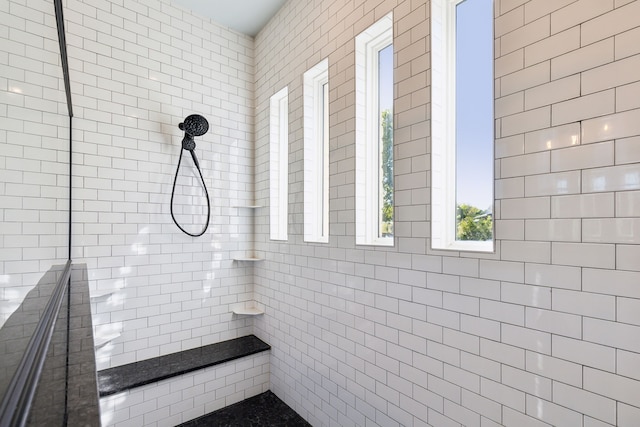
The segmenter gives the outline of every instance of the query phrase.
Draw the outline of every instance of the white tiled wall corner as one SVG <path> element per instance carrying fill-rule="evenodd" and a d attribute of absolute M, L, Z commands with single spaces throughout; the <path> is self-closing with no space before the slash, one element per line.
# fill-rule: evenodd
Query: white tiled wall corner
<path fill-rule="evenodd" d="M 256 241 L 267 260 L 256 269 L 256 297 L 273 311 L 255 322 L 256 332 L 273 346 L 271 388 L 314 425 L 487 425 L 630 425 L 640 423 L 640 404 L 634 400 L 640 351 L 630 339 L 637 334 L 638 224 L 638 159 L 634 143 L 640 134 L 639 106 L 634 97 L 639 79 L 635 70 L 640 15 L 628 16 L 640 6 L 639 1 L 589 0 L 549 2 L 541 0 L 496 0 L 496 211 L 497 254 L 489 256 L 430 251 L 428 237 L 429 198 L 413 200 L 408 191 L 430 191 L 429 161 L 417 161 L 429 153 L 429 1 L 383 1 L 374 7 L 364 0 L 351 5 L 329 0 L 315 4 L 287 3 L 256 40 L 256 139 L 256 198 L 267 203 L 266 102 L 280 86 L 289 85 L 293 104 L 301 94 L 300 74 L 322 57 L 329 57 L 331 138 L 330 248 L 301 242 L 301 162 L 302 120 L 292 107 L 290 162 L 290 242 L 278 245 L 268 241 L 265 218 L 257 218 Z M 353 36 L 392 9 L 394 16 L 396 143 L 396 229 L 406 230 L 412 245 L 364 251 L 354 246 L 354 75 Z M 407 254 L 410 264 L 393 273 Z M 296 25 L 310 17 L 315 25 Z"/>
<path fill-rule="evenodd" d="M 253 204 L 253 40 L 175 6 L 168 1 L 138 1 L 121 4 L 100 0 L 70 2 L 67 7 L 70 72 L 75 108 L 74 142 L 78 149 L 74 157 L 74 178 L 80 190 L 73 193 L 78 212 L 75 216 L 74 260 L 88 265 L 97 350 L 98 369 L 102 369 L 241 336 L 251 332 L 251 318 L 232 316 L 230 305 L 252 299 L 252 266 L 235 263 L 232 258 L 245 255 L 252 249 L 252 216 L 232 206 Z M 177 125 L 189 114 L 202 114 L 210 123 L 209 133 L 196 138 L 196 150 L 211 200 L 210 228 L 202 238 L 187 237 L 172 223 L 169 208 L 182 135 Z M 206 201 L 189 154 L 182 157 L 173 209 L 182 226 L 192 232 L 201 230 L 206 218 Z"/>
<path fill-rule="evenodd" d="M 164 426 L 171 427 L 201 416 L 269 390 L 269 353 L 261 353 L 157 382 L 112 395 L 100 398 L 101 421 L 103 426 Z"/>

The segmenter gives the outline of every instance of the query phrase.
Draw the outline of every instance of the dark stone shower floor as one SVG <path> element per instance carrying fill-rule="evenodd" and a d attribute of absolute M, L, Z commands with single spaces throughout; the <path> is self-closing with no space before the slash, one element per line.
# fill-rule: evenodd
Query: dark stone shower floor
<path fill-rule="evenodd" d="M 261 394 L 221 409 L 190 421 L 183 423 L 178 427 L 222 427 L 312 427 L 305 420 L 288 406 L 274 394 L 270 390 Z"/>

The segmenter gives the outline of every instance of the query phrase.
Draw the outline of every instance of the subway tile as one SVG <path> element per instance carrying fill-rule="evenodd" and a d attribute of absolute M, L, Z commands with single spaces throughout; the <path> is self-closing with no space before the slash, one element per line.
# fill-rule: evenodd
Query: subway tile
<path fill-rule="evenodd" d="M 552 264 L 610 269 L 615 269 L 615 246 L 611 244 L 583 243 L 574 243 L 552 242 Z"/>
<path fill-rule="evenodd" d="M 581 93 L 584 95 L 602 91 L 619 86 L 621 86 L 638 81 L 638 75 L 631 70 L 637 69 L 640 64 L 640 55 L 636 55 L 627 58 L 621 59 L 611 63 L 586 71 L 581 74 Z"/>
<path fill-rule="evenodd" d="M 584 389 L 595 392 L 607 391 L 607 396 L 619 401 L 635 406 L 640 407 L 640 381 L 635 380 L 620 376 L 615 374 L 602 371 L 587 367 L 584 368 Z"/>
<path fill-rule="evenodd" d="M 638 264 L 637 260 L 640 259 L 640 246 L 636 245 L 625 245 L 618 244 L 616 247 L 616 267 L 620 270 L 631 270 L 640 271 L 640 264 Z"/>
<path fill-rule="evenodd" d="M 480 395 L 467 390 L 463 389 L 461 402 L 464 407 L 469 409 L 474 412 L 494 421 L 500 423 L 502 420 L 502 416 L 501 405 Z M 466 424 L 470 426 L 474 424 Z"/>
<path fill-rule="evenodd" d="M 553 291 L 552 304 L 552 310 L 557 311 L 610 320 L 615 320 L 616 316 L 616 299 L 612 296 L 558 289 Z"/>
<path fill-rule="evenodd" d="M 496 321 L 468 315 L 461 315 L 460 330 L 466 333 L 496 341 L 500 339 L 500 323 Z"/>
<path fill-rule="evenodd" d="M 516 283 L 502 282 L 501 285 L 501 300 L 505 302 L 523 305 L 551 309 L 551 289 L 547 287 L 543 287 Z"/>
<path fill-rule="evenodd" d="M 558 382 L 553 382 L 553 402 L 559 405 L 609 423 L 615 424 L 616 416 L 616 405 L 614 400 Z"/>
<path fill-rule="evenodd" d="M 640 299 L 623 298 L 619 297 L 617 299 L 617 316 L 615 320 L 619 322 L 632 324 L 635 325 L 640 325 Z"/>
<path fill-rule="evenodd" d="M 464 389 L 472 391 L 478 393 L 480 392 L 480 377 L 475 374 L 453 366 L 445 364 L 444 369 L 444 380 L 448 381 Z"/>
<path fill-rule="evenodd" d="M 581 388 L 582 386 L 582 365 L 572 361 L 568 361 L 547 355 L 531 351 L 527 351 L 526 356 L 526 370 L 541 376 L 555 380 Z"/>
<path fill-rule="evenodd" d="M 524 24 L 524 7 L 518 7 L 511 10 L 496 17 L 494 25 L 495 27 L 495 37 L 499 37 L 523 26 Z"/>
<path fill-rule="evenodd" d="M 565 29 L 579 25 L 605 13 L 613 9 L 613 0 L 579 0 L 556 10 L 551 13 L 551 33 L 554 34 Z"/>
<path fill-rule="evenodd" d="M 527 66 L 557 57 L 574 50 L 580 48 L 580 32 L 579 27 L 573 27 L 559 33 L 557 33 L 535 43 L 529 45 L 524 48 L 525 60 L 525 66 Z"/>
<path fill-rule="evenodd" d="M 526 240 L 552 241 L 581 242 L 581 220 L 577 219 L 561 219 L 537 220 L 534 219 L 525 221 L 525 232 Z"/>
<path fill-rule="evenodd" d="M 557 103 L 552 106 L 552 110 L 551 121 L 553 126 L 590 119 L 594 117 L 605 116 L 615 112 L 615 89 L 609 89 L 587 95 L 584 94 L 577 98 Z"/>
<path fill-rule="evenodd" d="M 640 108 L 640 82 L 635 82 L 633 83 L 616 87 L 616 112 L 621 112 L 626 110 L 630 110 L 636 108 Z"/>
<path fill-rule="evenodd" d="M 502 240 L 523 240 L 525 235 L 524 226 L 524 220 L 495 220 L 495 239 Z"/>
<path fill-rule="evenodd" d="M 551 335 L 545 332 L 537 331 L 527 328 L 505 324 L 503 324 L 501 329 L 502 333 L 502 342 L 514 346 L 534 351 L 538 353 L 549 354 L 551 353 Z"/>
<path fill-rule="evenodd" d="M 575 194 L 580 192 L 580 183 L 581 177 L 579 171 L 571 171 L 567 172 L 563 172 L 526 176 L 525 179 L 525 197 L 531 197 L 555 195 Z M 552 152 L 552 159 L 557 150 Z"/>
<path fill-rule="evenodd" d="M 499 381 L 501 373 L 500 372 L 500 363 L 489 359 L 485 357 L 481 357 L 470 353 L 462 352 L 461 355 L 461 362 L 460 367 L 468 371 L 473 372 L 483 377 L 498 381 Z"/>
<path fill-rule="evenodd" d="M 526 319 L 525 325 L 529 328 L 535 329 L 559 335 L 571 337 L 580 339 L 582 336 L 582 318 L 577 315 L 563 313 L 531 307 L 527 307 L 525 315 Z"/>
<path fill-rule="evenodd" d="M 594 168 L 613 165 L 614 161 L 614 144 L 611 142 L 605 142 L 601 143 L 585 145 L 557 150 L 553 150 L 551 154 L 551 172 L 572 170 L 579 169 Z"/>
<path fill-rule="evenodd" d="M 558 57 L 551 59 L 551 79 L 554 80 L 570 75 L 582 72 L 613 61 L 614 59 L 614 39 L 611 37 L 585 46 L 581 48 Z"/>
<path fill-rule="evenodd" d="M 532 395 L 546 399 L 551 399 L 551 386 L 552 382 L 547 378 L 541 377 L 526 371 L 507 366 L 503 366 L 502 371 L 502 378 L 503 384 L 523 391 L 529 395 Z"/>
<path fill-rule="evenodd" d="M 624 58 L 632 55 L 640 53 L 640 49 L 635 42 L 640 34 L 640 28 L 636 27 L 615 36 L 615 58 L 618 59 Z"/>
<path fill-rule="evenodd" d="M 508 116 L 502 118 L 501 136 L 505 137 L 521 133 L 542 129 L 551 126 L 552 115 L 551 107 L 546 106 L 535 109 L 526 111 Z M 559 116 L 558 119 L 563 119 L 569 116 Z M 561 124 L 554 119 L 554 124 Z M 612 95 L 610 99 L 614 99 Z M 600 107 L 603 111 L 605 110 Z"/>
<path fill-rule="evenodd" d="M 594 217 L 599 218 L 614 217 L 614 193 L 601 193 L 599 194 L 589 194 L 573 195 L 552 197 L 551 204 L 551 218 L 590 218 Z"/>
<path fill-rule="evenodd" d="M 485 397 L 498 402 L 505 406 L 519 411 L 524 412 L 525 408 L 525 393 L 502 384 L 481 377 L 481 389 Z"/>
<path fill-rule="evenodd" d="M 640 417 L 640 408 L 633 406 L 627 405 L 623 403 L 618 403 L 617 409 L 618 411 L 617 426 L 622 427 L 631 427 L 635 425 Z"/>
<path fill-rule="evenodd" d="M 572 289 L 577 290 L 581 289 L 581 269 L 577 267 L 557 265 L 537 264 L 526 263 L 525 268 L 525 283 L 541 286 L 562 288 L 563 289 Z"/>
<path fill-rule="evenodd" d="M 615 349 L 611 347 L 561 336 L 552 335 L 552 356 L 564 360 L 613 372 L 615 371 L 616 361 Z"/>
<path fill-rule="evenodd" d="M 545 152 L 531 154 L 506 158 L 501 160 L 501 178 L 507 178 L 512 177 L 546 173 L 550 171 L 550 154 L 546 152 Z"/>
<path fill-rule="evenodd" d="M 500 77 L 505 76 L 511 73 L 522 70 L 524 67 L 524 49 L 520 49 L 505 55 L 502 55 L 494 60 L 494 75 L 496 78 Z"/>
<path fill-rule="evenodd" d="M 525 351 L 521 348 L 485 339 L 480 339 L 480 356 L 486 359 L 490 359 L 495 361 L 522 369 L 525 367 Z"/>
<path fill-rule="evenodd" d="M 556 149 L 561 148 L 574 146 L 580 144 L 580 126 L 577 122 L 564 125 L 540 130 L 525 134 L 525 152 L 529 153 Z"/>
<path fill-rule="evenodd" d="M 623 376 L 632 378 L 640 381 L 640 354 L 638 353 L 625 351 L 618 349 L 616 352 L 616 373 Z"/>
<path fill-rule="evenodd" d="M 560 79 L 551 81 L 551 82 L 527 89 L 524 93 L 524 109 L 529 110 L 569 100 L 580 96 L 580 75 L 573 75 Z M 520 94 L 523 92 L 518 92 L 515 94 Z M 501 115 L 496 114 L 499 118 Z M 520 111 L 513 111 L 512 113 Z"/>
<path fill-rule="evenodd" d="M 583 269 L 583 291 L 635 298 L 640 298 L 640 288 L 638 285 L 640 278 L 640 273 L 631 271 L 592 269 Z"/>
<path fill-rule="evenodd" d="M 524 275 L 524 263 L 487 260 L 480 260 L 480 277 L 482 278 L 496 280 L 503 280 L 517 282 L 522 282 Z"/>
<path fill-rule="evenodd" d="M 540 63 L 511 73 L 503 76 L 499 79 L 500 85 L 500 92 L 501 96 L 504 96 L 552 81 L 551 80 L 551 66 L 548 60 Z"/>
<path fill-rule="evenodd" d="M 591 169 L 582 171 L 582 191 L 586 193 L 597 192 L 635 190 L 640 189 L 640 169 L 634 164 L 626 165 Z"/>
<path fill-rule="evenodd" d="M 582 143 L 585 144 L 602 141 L 631 137 L 640 134 L 640 110 L 632 110 L 628 111 L 601 117 L 586 120 L 582 122 Z"/>
<path fill-rule="evenodd" d="M 588 318 L 585 317 L 583 321 L 583 338 L 587 341 L 622 349 L 636 352 L 640 352 L 640 343 L 636 340 L 629 340 L 627 337 L 634 336 L 640 332 L 640 327 L 634 325 L 630 325 L 603 320 Z"/>
<path fill-rule="evenodd" d="M 495 117 L 504 117 L 513 114 L 520 113 L 524 111 L 524 92 L 518 92 L 499 98 L 495 98 L 494 111 Z"/>
<path fill-rule="evenodd" d="M 607 219 L 584 219 L 582 227 L 583 242 L 610 243 L 636 244 L 640 243 L 640 218 L 609 218 Z"/>
<path fill-rule="evenodd" d="M 495 180 L 495 198 L 500 199 L 513 198 L 524 197 L 524 181 L 523 177 L 513 177 L 515 178 L 503 179 L 499 179 Z"/>
<path fill-rule="evenodd" d="M 581 41 L 582 45 L 587 45 L 625 31 L 632 28 L 637 27 L 637 22 L 633 19 L 640 14 L 640 4 L 633 2 L 601 15 L 582 24 L 581 29 Z"/>
<path fill-rule="evenodd" d="M 520 135 L 516 135 L 504 138 L 499 138 L 495 140 L 494 149 L 496 158 L 510 157 L 519 155 L 524 154 L 524 139 L 522 134 L 518 134 Z"/>
<path fill-rule="evenodd" d="M 506 261 L 518 261 L 540 263 L 549 263 L 551 258 L 551 246 L 549 242 L 519 241 L 510 241 L 506 240 L 501 242 L 501 247 L 502 259 Z"/>
<path fill-rule="evenodd" d="M 543 39 L 549 36 L 550 28 L 550 17 L 547 15 L 514 30 L 502 36 L 500 39 L 501 54 L 506 54 Z"/>

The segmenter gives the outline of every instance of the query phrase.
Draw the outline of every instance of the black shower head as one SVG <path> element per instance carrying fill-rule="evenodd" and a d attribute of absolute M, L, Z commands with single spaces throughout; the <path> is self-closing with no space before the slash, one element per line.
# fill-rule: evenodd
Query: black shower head
<path fill-rule="evenodd" d="M 179 128 L 192 137 L 205 135 L 204 134 L 208 131 L 209 127 L 208 121 L 202 116 L 197 114 L 193 114 L 186 117 L 183 123 L 179 123 Z"/>

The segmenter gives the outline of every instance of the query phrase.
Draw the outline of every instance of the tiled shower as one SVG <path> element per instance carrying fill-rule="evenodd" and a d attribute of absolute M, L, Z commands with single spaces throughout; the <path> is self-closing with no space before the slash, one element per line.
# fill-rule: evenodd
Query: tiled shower
<path fill-rule="evenodd" d="M 164 0 L 68 0 L 64 2 L 73 107 L 73 185 L 72 260 L 87 267 L 98 369 L 117 366 L 253 333 L 270 345 L 269 388 L 314 426 L 640 426 L 640 0 L 495 0 L 495 254 L 433 251 L 430 244 L 430 2 L 426 0 L 289 1 L 255 38 L 237 33 Z M 52 2 L 41 0 L 9 0 L 0 5 L 0 315 L 3 323 L 47 270 L 66 261 L 69 131 Z M 394 247 L 355 246 L 355 115 L 354 36 L 393 11 L 395 83 L 395 243 Z M 303 242 L 303 72 L 328 57 L 330 93 L 330 208 L 328 244 Z M 212 129 L 197 140 L 199 159 L 212 200 L 211 226 L 202 238 L 189 238 L 177 229 L 169 216 L 169 198 L 182 135 L 177 125 L 192 112 L 206 116 Z M 269 240 L 269 97 L 287 85 L 289 94 L 289 225 L 287 242 Z M 174 425 L 205 413 L 217 398 L 202 399 L 206 391 L 195 389 L 180 407 L 167 407 L 162 419 L 118 418 L 119 425 Z M 179 217 L 199 225 L 205 214 L 197 176 L 184 167 L 177 187 Z M 250 318 L 231 314 L 232 306 L 256 301 L 266 314 Z M 265 258 L 260 262 L 233 261 L 248 256 Z M 183 387 L 169 385 L 167 393 L 182 393 Z"/>

